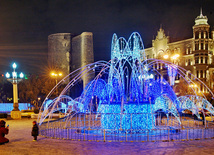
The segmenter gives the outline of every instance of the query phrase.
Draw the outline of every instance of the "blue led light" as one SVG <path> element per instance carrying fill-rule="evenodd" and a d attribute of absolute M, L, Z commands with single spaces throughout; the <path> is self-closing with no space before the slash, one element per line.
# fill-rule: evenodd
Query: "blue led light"
<path fill-rule="evenodd" d="M 150 60 L 146 59 L 143 42 L 139 34 L 134 32 L 127 41 L 122 37 L 118 38 L 116 34 L 113 34 L 111 50 L 111 62 L 100 64 L 100 62 L 96 62 L 89 66 L 85 66 L 89 70 L 95 70 L 92 66 L 98 67 L 99 65 L 103 67 L 98 76 L 87 85 L 79 97 L 75 99 L 69 98 L 68 103 L 62 104 L 62 101 L 54 100 L 50 103 L 46 101 L 43 109 L 47 110 L 52 108 L 56 101 L 61 104 L 61 108 L 67 109 L 71 111 L 79 112 L 88 115 L 86 112 L 95 113 L 98 119 L 95 121 L 92 114 L 90 120 L 91 121 L 98 124 L 92 124 L 89 128 L 100 125 L 100 129 L 115 129 L 117 133 L 126 130 L 137 130 L 146 129 L 150 130 L 156 128 L 156 119 L 158 111 L 163 111 L 167 117 L 171 114 L 176 118 L 179 126 L 181 123 L 179 113 L 186 109 L 191 110 L 195 115 L 199 117 L 198 113 L 200 109 L 205 109 L 214 115 L 214 107 L 205 99 L 195 95 L 177 97 L 172 87 L 174 85 L 175 77 L 177 74 L 181 75 L 181 71 L 179 74 L 179 67 L 166 62 L 154 59 Z M 75 81 L 80 80 L 82 76 L 86 76 L 83 71 L 79 73 L 79 80 L 76 76 L 72 79 L 73 83 L 69 85 L 72 87 Z M 163 69 L 167 69 L 168 75 L 158 71 L 155 66 L 159 66 L 161 62 Z M 107 73 L 107 77 L 103 78 L 102 76 L 103 72 Z M 91 108 L 96 104 L 97 108 Z"/>
<path fill-rule="evenodd" d="M 101 118 L 101 127 L 104 129 L 152 129 L 155 123 L 155 116 L 152 116 L 151 114 L 151 110 L 153 106 L 154 105 L 146 104 L 140 104 L 132 103 L 126 104 L 125 103 L 123 112 L 121 115 L 121 105 L 119 104 L 114 103 L 110 104 L 102 104 L 101 107 L 102 111 L 100 112 L 102 113 Z"/>

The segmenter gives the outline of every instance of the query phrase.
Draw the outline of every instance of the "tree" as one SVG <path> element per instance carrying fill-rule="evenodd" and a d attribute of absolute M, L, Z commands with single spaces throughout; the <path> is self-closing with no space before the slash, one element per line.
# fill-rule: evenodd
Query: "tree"
<path fill-rule="evenodd" d="M 20 82 L 18 87 L 19 91 L 19 98 L 20 102 L 23 102 L 30 103 L 35 106 L 40 106 L 42 105 L 38 105 L 38 98 L 40 98 L 40 102 L 43 102 L 44 99 L 50 91 L 54 86 L 55 84 L 53 80 L 49 80 L 42 76 L 32 75 L 28 76 L 28 78 Z"/>
<path fill-rule="evenodd" d="M 173 89 L 174 89 L 175 93 L 178 93 L 180 97 L 181 96 L 184 96 L 188 94 L 188 95 L 193 94 L 193 92 L 189 86 L 187 82 L 181 79 L 179 83 L 180 84 L 175 85 Z"/>
<path fill-rule="evenodd" d="M 0 76 L 0 102 L 6 103 L 8 102 L 12 102 L 12 100 L 9 101 L 8 99 L 12 99 L 13 96 L 12 91 L 13 93 L 13 88 L 12 84 L 8 81 L 7 80 L 4 76 Z"/>

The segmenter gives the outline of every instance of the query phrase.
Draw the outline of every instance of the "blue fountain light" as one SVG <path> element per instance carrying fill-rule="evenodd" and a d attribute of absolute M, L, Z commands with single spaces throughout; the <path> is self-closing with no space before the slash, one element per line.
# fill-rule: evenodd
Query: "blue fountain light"
<path fill-rule="evenodd" d="M 101 127 L 104 129 L 126 129 L 124 130 L 131 129 L 152 129 L 155 123 L 155 115 L 151 116 L 151 110 L 153 106 L 154 105 L 145 104 L 141 104 L 139 105 L 135 103 L 129 103 L 124 105 L 124 108 L 122 114 L 121 111 L 121 105 L 118 103 L 114 103 L 110 104 L 102 104 L 100 108 L 103 110 L 100 112 L 105 114 L 101 115 Z"/>
<path fill-rule="evenodd" d="M 75 72 L 69 76 L 67 76 L 70 81 L 61 94 L 69 94 L 70 90 L 78 80 L 80 81 L 82 76 L 87 76 L 87 73 L 97 70 L 97 67 L 101 67 L 101 70 L 91 83 L 90 81 L 78 98 L 72 99 L 68 96 L 70 102 L 62 104 L 61 98 L 67 98 L 62 95 L 52 101 L 48 106 L 44 107 L 45 111 L 42 116 L 42 121 L 44 121 L 48 110 L 49 110 L 49 114 L 53 112 L 57 106 L 70 110 L 70 116 L 74 116 L 72 112 L 83 113 L 90 117 L 90 121 L 86 121 L 85 124 L 89 124 L 89 128 L 96 127 L 96 129 L 99 123 L 99 129 L 110 129 L 119 132 L 134 130 L 150 130 L 156 128 L 156 119 L 159 111 L 163 111 L 167 117 L 173 116 L 178 125 L 181 125 L 180 114 L 183 110 L 188 109 L 195 112 L 194 113 L 199 117 L 198 113 L 199 109 L 205 109 L 214 114 L 214 108 L 208 101 L 203 98 L 196 96 L 177 97 L 172 87 L 173 87 L 175 80 L 175 76 L 178 74 L 186 80 L 187 85 L 195 83 L 185 79 L 186 75 L 184 70 L 183 70 L 178 66 L 169 62 L 155 59 L 146 59 L 143 42 L 139 34 L 134 32 L 127 41 L 122 37 L 118 38 L 116 34 L 113 34 L 111 50 L 111 61 L 107 62 L 97 62 L 85 66 L 81 68 L 79 73 Z M 155 66 L 163 64 L 163 69 L 169 74 L 163 76 L 156 68 Z M 96 103 L 97 108 L 93 108 L 94 107 Z"/>
<path fill-rule="evenodd" d="M 168 82 L 163 79 L 154 80 L 155 72 L 152 66 L 147 65 L 147 63 L 141 65 L 141 55 L 144 55 L 143 43 L 139 34 L 137 33 L 133 33 L 127 42 L 124 38 L 117 38 L 116 34 L 113 35 L 112 44 L 112 54 L 111 56 L 112 60 L 110 66 L 108 81 L 106 82 L 100 79 L 90 82 L 82 94 L 80 98 L 84 98 L 84 103 L 85 107 L 89 107 L 92 97 L 92 96 L 96 96 L 100 99 L 98 110 L 101 114 L 101 128 L 106 129 L 126 129 L 124 130 L 133 129 L 152 129 L 155 125 L 155 111 L 153 110 L 165 109 L 164 111 L 168 113 L 170 112 L 178 118 L 179 116 L 177 112 L 171 104 L 177 97 Z M 170 70 L 173 72 L 171 76 L 175 76 L 174 70 Z"/>

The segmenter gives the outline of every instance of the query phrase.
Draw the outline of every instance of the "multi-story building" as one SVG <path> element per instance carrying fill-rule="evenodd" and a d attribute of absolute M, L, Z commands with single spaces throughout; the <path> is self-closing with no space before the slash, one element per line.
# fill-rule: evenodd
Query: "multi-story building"
<path fill-rule="evenodd" d="M 214 30 L 211 30 L 211 36 L 210 33 L 210 26 L 208 23 L 208 18 L 202 14 L 202 9 L 200 14 L 195 20 L 195 25 L 191 28 L 193 28 L 193 38 L 172 42 L 169 41 L 169 36 L 166 36 L 163 29 L 161 28 L 158 30 L 156 38 L 152 42 L 152 47 L 145 49 L 145 51 L 147 58 L 169 59 L 180 66 L 186 69 L 190 73 L 191 73 L 205 83 L 212 89 L 214 88 L 214 64 L 213 60 L 214 48 Z M 204 92 L 205 90 L 202 85 L 200 91 Z M 176 55 L 178 58 L 172 57 Z"/>
<path fill-rule="evenodd" d="M 48 36 L 48 61 L 50 65 L 54 67 L 63 72 L 64 75 L 68 75 L 71 72 L 88 64 L 94 62 L 93 47 L 93 34 L 90 32 L 83 32 L 82 34 L 78 35 L 74 35 L 70 33 L 60 33 L 52 34 Z M 82 77 L 83 81 L 83 87 L 85 87 L 88 83 L 94 76 L 93 74 L 90 74 L 90 76 L 84 76 Z"/>

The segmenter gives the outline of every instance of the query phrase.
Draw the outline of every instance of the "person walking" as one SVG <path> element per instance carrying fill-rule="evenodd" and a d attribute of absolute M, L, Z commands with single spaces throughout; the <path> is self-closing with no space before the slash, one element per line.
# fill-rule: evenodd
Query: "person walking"
<path fill-rule="evenodd" d="M 1 120 L 0 123 L 0 145 L 4 144 L 9 142 L 9 141 L 6 137 L 5 139 L 5 135 L 9 133 L 9 124 L 5 129 L 5 124 L 7 123 L 3 120 Z"/>
<path fill-rule="evenodd" d="M 37 137 L 39 132 L 39 129 L 36 121 L 33 121 L 32 134 L 32 135 L 34 138 L 34 140 L 32 141 L 37 141 Z"/>
<path fill-rule="evenodd" d="M 206 115 L 202 112 L 204 111 L 201 111 L 200 116 L 201 118 L 202 116 L 202 121 L 204 126 L 205 124 L 205 120 L 206 122 L 204 115 Z"/>

